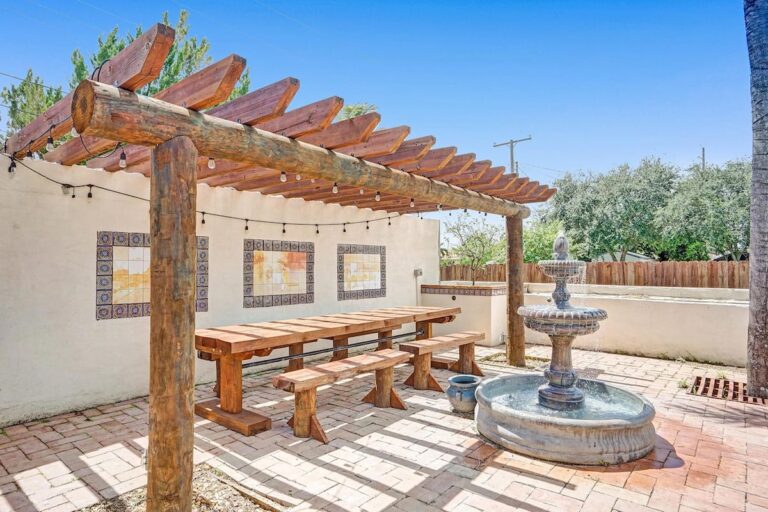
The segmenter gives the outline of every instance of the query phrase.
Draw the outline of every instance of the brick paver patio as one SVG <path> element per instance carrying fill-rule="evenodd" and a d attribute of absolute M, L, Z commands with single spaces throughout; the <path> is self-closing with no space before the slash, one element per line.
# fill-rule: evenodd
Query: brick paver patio
<path fill-rule="evenodd" d="M 744 379 L 743 370 L 576 350 L 574 366 L 600 372 L 600 378 L 646 395 L 656 406 L 657 449 L 642 461 L 611 467 L 579 467 L 541 462 L 496 448 L 476 433 L 472 419 L 452 414 L 444 394 L 396 386 L 409 410 L 379 409 L 359 401 L 371 386 L 372 374 L 338 383 L 318 393 L 319 417 L 332 441 L 328 445 L 294 437 L 286 422 L 292 411 L 292 395 L 270 387 L 268 374 L 246 377 L 245 405 L 273 417 L 274 429 L 248 438 L 201 419 L 196 424 L 196 462 L 206 462 L 248 487 L 301 510 L 503 511 L 507 510 L 542 511 L 768 511 L 768 424 L 765 407 L 690 396 L 677 383 L 696 374 L 714 375 L 725 369 L 732 378 Z M 140 398 L 5 428 L 0 437 L 0 511 L 71 511 L 146 485 L 142 454 L 147 442 L 147 398 Z M 211 385 L 199 386 L 198 399 L 212 397 Z M 410 371 L 405 367 L 396 369 L 396 382 L 402 383 Z M 528 347 L 531 355 L 548 356 L 548 348 Z M 500 367 L 484 365 L 488 376 L 503 371 Z M 437 370 L 436 375 L 444 385 L 451 374 Z"/>

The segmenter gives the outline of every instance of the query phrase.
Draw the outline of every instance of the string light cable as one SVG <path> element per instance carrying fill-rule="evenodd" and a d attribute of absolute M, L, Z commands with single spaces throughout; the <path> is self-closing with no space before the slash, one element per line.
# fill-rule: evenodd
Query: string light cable
<path fill-rule="evenodd" d="M 391 225 L 391 219 L 401 216 L 397 214 L 388 214 L 384 217 L 366 220 L 322 223 L 314 222 L 286 222 L 240 217 L 200 210 L 196 210 L 195 214 L 201 214 L 204 224 L 206 217 L 213 217 L 237 221 L 245 224 L 245 230 L 248 230 L 248 223 L 256 223 L 272 225 L 282 225 L 283 233 L 287 232 L 287 227 L 314 227 L 317 235 L 320 227 L 342 226 L 345 233 L 347 225 L 365 224 L 368 228 L 369 223 L 373 223 L 386 221 L 387 225 Z M 94 184 L 73 184 L 57 180 L 27 165 L 24 161 L 6 153 L 1 153 L 10 159 L 8 173 L 14 173 L 17 168 L 21 166 L 47 181 L 59 186 L 67 194 L 72 193 L 72 198 L 76 197 L 75 193 L 76 189 L 88 189 L 87 198 L 93 198 L 93 192 L 98 190 L 150 203 L 149 199 L 133 194 Z"/>

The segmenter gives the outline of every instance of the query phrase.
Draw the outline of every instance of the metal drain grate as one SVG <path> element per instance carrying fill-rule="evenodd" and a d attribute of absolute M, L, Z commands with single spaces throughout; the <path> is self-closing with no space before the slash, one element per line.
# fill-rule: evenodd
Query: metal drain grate
<path fill-rule="evenodd" d="M 696 376 L 690 391 L 691 394 L 713 398 L 736 401 L 745 403 L 761 405 L 766 405 L 766 399 L 747 395 L 746 391 L 747 387 L 746 383 L 724 379 L 720 379 L 708 377 Z"/>

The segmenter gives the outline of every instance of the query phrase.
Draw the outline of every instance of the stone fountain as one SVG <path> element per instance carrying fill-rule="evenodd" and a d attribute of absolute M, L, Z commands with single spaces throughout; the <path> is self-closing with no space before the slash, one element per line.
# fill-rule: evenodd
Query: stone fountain
<path fill-rule="evenodd" d="M 572 365 L 571 346 L 576 336 L 594 333 L 599 329 L 599 322 L 607 318 L 607 313 L 602 309 L 572 306 L 566 284 L 569 279 L 580 275 L 586 263 L 568 258 L 568 242 L 562 233 L 555 239 L 553 260 L 540 261 L 539 266 L 546 275 L 554 279 L 556 286 L 551 298 L 555 304 L 524 306 L 517 309 L 528 328 L 548 334 L 552 343 L 551 365 L 542 375 L 504 375 L 487 380 L 477 390 L 476 420 L 478 431 L 491 440 L 511 450 L 542 459 L 578 464 L 617 464 L 643 457 L 654 448 L 655 432 L 652 422 L 655 412 L 651 403 L 643 397 L 596 380 L 579 379 Z"/>

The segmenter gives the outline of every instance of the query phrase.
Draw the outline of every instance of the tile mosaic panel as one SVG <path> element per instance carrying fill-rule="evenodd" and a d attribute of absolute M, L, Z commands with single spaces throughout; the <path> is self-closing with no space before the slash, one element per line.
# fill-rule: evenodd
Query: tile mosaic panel
<path fill-rule="evenodd" d="M 249 308 L 314 303 L 314 242 L 308 242 L 273 240 L 246 239 L 244 245 L 243 271 L 244 275 L 244 307 Z"/>
<path fill-rule="evenodd" d="M 99 231 L 97 236 L 96 301 L 96 320 L 133 317 L 150 316 L 150 235 L 146 233 L 134 233 Z M 208 264 L 208 237 L 197 236 L 196 302 L 196 312 L 204 312 L 208 310 L 208 287 L 209 283 Z"/>
<path fill-rule="evenodd" d="M 486 296 L 497 296 L 506 295 L 507 291 L 505 287 L 473 286 L 458 286 L 436 285 L 421 285 L 421 293 L 427 294 L 446 295 Z"/>
<path fill-rule="evenodd" d="M 386 296 L 386 250 L 385 246 L 345 244 L 339 244 L 337 254 L 337 300 L 350 300 L 382 297 Z"/>

